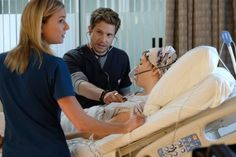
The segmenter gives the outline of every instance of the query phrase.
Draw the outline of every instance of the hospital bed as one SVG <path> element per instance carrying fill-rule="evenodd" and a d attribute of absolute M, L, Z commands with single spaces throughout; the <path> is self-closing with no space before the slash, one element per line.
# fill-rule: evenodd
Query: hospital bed
<path fill-rule="evenodd" d="M 214 48 L 206 46 L 202 46 L 190 51 L 189 57 L 181 58 L 176 62 L 186 62 L 190 69 L 183 71 L 186 67 L 179 66 L 169 70 L 163 77 L 168 76 L 158 82 L 164 86 L 168 85 L 172 87 L 169 91 L 159 86 L 155 86 L 149 97 L 146 106 L 149 102 L 149 106 L 144 112 L 147 116 L 145 124 L 138 128 L 127 134 L 115 134 L 96 141 L 91 139 L 88 140 L 80 138 L 67 141 L 73 157 L 95 157 L 99 156 L 108 157 L 120 157 L 125 156 L 148 157 L 191 156 L 192 151 L 197 148 L 209 146 L 213 144 L 236 144 L 236 82 L 232 75 L 224 68 L 217 67 L 219 61 L 216 56 L 218 53 Z M 184 86 L 185 90 L 177 91 L 170 83 L 173 78 L 179 80 L 181 75 L 186 75 L 187 78 L 183 78 L 179 83 L 173 82 L 176 86 Z M 197 56 L 195 51 L 204 51 L 211 54 L 207 56 L 203 55 Z M 195 65 L 197 59 L 200 63 L 195 70 L 190 64 Z M 173 76 L 169 71 L 176 71 L 180 76 Z M 168 98 L 165 93 L 172 92 L 172 98 Z M 158 108 L 151 106 L 159 101 Z M 163 100 L 158 100 L 157 97 L 164 97 Z M 161 89 L 163 93 L 158 94 Z M 210 60 L 201 61 L 207 58 Z M 183 69 L 180 72 L 178 68 Z M 197 76 L 193 74 L 197 72 Z M 153 96 L 153 100 L 149 98 Z M 191 60 L 193 57 L 195 61 Z M 208 70 L 205 66 L 209 68 Z"/>
<path fill-rule="evenodd" d="M 219 143 L 230 144 L 236 144 L 236 91 L 235 80 L 229 72 L 223 68 L 218 68 L 218 53 L 214 48 L 206 46 L 202 46 L 191 50 L 182 57 L 171 67 L 154 88 L 150 94 L 144 109 L 144 112 L 147 117 L 145 124 L 129 133 L 125 134 L 113 134 L 96 141 L 92 139 L 87 140 L 79 138 L 68 140 L 68 145 L 73 157 L 95 157 L 99 156 L 108 157 L 120 157 L 124 156 L 149 157 L 184 156 L 189 157 L 195 148 L 204 147 Z M 166 86 L 172 87 L 166 89 Z"/>
<path fill-rule="evenodd" d="M 191 156 L 191 151 L 195 148 L 207 146 L 218 143 L 232 144 L 236 144 L 236 134 L 235 130 L 236 118 L 236 92 L 235 88 L 230 97 L 220 105 L 215 108 L 205 110 L 196 115 L 179 122 L 169 122 L 164 125 L 165 117 L 159 116 L 159 112 L 148 117 L 146 123 L 139 128 L 128 134 L 122 135 L 111 135 L 97 141 L 75 139 L 68 142 L 71 150 L 74 156 L 89 157 L 99 156 L 110 157 L 132 156 L 141 157 L 163 157 L 172 154 L 172 156 L 181 156 L 185 153 L 185 156 Z M 234 132 L 220 133 L 219 130 L 230 125 L 234 125 Z M 174 113 L 169 112 L 169 116 Z M 1 120 L 1 124 L 5 123 Z M 1 157 L 1 149 L 0 151 L 0 157 Z"/>
<path fill-rule="evenodd" d="M 156 130 L 152 126 L 149 132 L 146 128 L 150 128 L 151 123 L 157 123 L 158 125 L 159 120 L 165 120 L 156 118 L 157 115 L 150 116 L 148 122 L 138 129 L 129 134 L 118 136 L 120 135 L 107 137 L 104 139 L 100 140 L 93 143 L 74 143 L 74 147 L 77 149 L 74 155 L 83 156 L 94 156 L 115 157 L 126 156 L 149 157 L 147 156 L 155 157 L 160 156 L 158 157 L 171 156 L 191 156 L 191 151 L 195 148 L 207 146 L 218 143 L 231 144 L 235 144 L 236 140 L 236 132 L 230 132 L 225 135 L 224 134 L 220 135 L 219 130 L 222 128 L 230 125 L 236 123 L 236 110 L 235 106 L 236 102 L 236 98 L 232 97 L 224 102 L 223 104 L 216 108 L 201 112 L 195 116 L 186 119 L 178 123 Z M 143 129 L 146 132 L 142 132 Z M 73 149 L 73 143 L 71 148 Z"/>

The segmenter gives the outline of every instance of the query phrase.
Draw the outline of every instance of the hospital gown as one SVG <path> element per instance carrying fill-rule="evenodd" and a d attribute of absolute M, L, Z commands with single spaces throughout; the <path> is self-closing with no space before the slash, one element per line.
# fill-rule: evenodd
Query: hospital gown
<path fill-rule="evenodd" d="M 102 105 L 94 106 L 84 110 L 87 114 L 99 120 L 106 121 L 111 119 L 119 113 L 122 112 L 129 112 L 129 111 L 133 114 L 143 113 L 143 108 L 148 96 L 135 95 L 133 94 L 129 96 L 127 96 L 127 101 L 120 103 L 114 102 L 107 105 Z M 65 133 L 70 133 L 77 132 L 77 130 L 72 123 L 68 120 L 66 116 L 62 113 L 61 122 L 62 127 Z"/>

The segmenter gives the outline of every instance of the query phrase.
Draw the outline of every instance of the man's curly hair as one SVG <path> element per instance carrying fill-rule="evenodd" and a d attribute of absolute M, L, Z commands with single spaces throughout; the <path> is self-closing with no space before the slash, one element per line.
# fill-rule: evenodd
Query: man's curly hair
<path fill-rule="evenodd" d="M 118 13 L 117 13 L 111 9 L 109 8 L 103 8 L 101 7 L 97 9 L 92 12 L 90 20 L 90 24 L 91 28 L 94 28 L 96 24 L 102 21 L 106 22 L 107 23 L 115 26 L 115 34 L 116 34 L 120 26 L 121 22 L 120 18 L 119 17 Z"/>

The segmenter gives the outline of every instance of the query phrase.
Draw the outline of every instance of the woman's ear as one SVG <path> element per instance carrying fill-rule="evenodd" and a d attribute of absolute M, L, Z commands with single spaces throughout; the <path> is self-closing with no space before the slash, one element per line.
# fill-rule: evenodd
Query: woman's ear
<path fill-rule="evenodd" d="M 160 70 L 158 68 L 154 67 L 152 69 L 152 73 L 153 75 L 157 75 L 158 74 Z"/>
<path fill-rule="evenodd" d="M 158 75 L 159 79 L 163 76 L 164 72 L 163 70 L 159 69 L 158 70 Z"/>
<path fill-rule="evenodd" d="M 152 74 L 153 76 L 157 76 L 159 78 L 163 75 L 163 71 L 161 69 L 157 68 L 154 67 L 152 70 Z"/>

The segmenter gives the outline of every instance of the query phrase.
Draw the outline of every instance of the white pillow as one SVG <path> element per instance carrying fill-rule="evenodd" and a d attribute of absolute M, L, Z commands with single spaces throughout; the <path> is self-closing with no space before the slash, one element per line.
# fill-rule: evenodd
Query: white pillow
<path fill-rule="evenodd" d="M 155 112 L 175 98 L 188 90 L 198 83 L 198 82 L 202 80 L 214 70 L 217 66 L 219 58 L 217 51 L 214 47 L 206 46 L 200 46 L 191 50 L 186 53 L 175 62 L 172 66 L 163 76 L 153 88 L 144 107 L 144 115 L 150 115 Z"/>
<path fill-rule="evenodd" d="M 189 90 L 185 93 L 179 96 L 166 105 L 163 109 L 167 110 L 171 108 L 175 108 L 176 110 L 176 116 L 169 117 L 167 118 L 172 118 L 174 117 L 178 119 L 178 121 L 179 121 L 192 116 L 208 108 L 213 108 L 218 106 L 229 97 L 229 96 L 233 90 L 235 85 L 235 80 L 233 76 L 226 70 L 223 68 L 217 68 L 212 74 L 208 75 L 205 79 L 201 81 L 197 84 L 190 90 Z"/>

